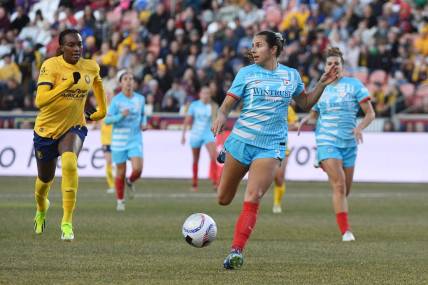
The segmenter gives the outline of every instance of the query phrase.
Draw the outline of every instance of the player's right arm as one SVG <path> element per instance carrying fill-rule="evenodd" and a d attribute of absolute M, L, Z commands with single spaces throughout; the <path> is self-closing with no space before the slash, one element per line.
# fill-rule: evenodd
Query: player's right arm
<path fill-rule="evenodd" d="M 316 110 L 312 109 L 309 114 L 304 117 L 300 122 L 298 125 L 298 127 L 297 134 L 300 135 L 301 129 L 305 124 L 305 123 L 310 122 L 317 120 L 318 116 L 318 112 Z"/>
<path fill-rule="evenodd" d="M 125 110 L 121 112 L 120 111 L 115 99 L 113 99 L 110 105 L 107 115 L 104 120 L 105 124 L 109 125 L 112 124 L 116 123 L 120 121 L 125 117 L 128 115 L 129 111 L 127 110 Z"/>
<path fill-rule="evenodd" d="M 38 85 L 37 90 L 35 104 L 37 108 L 41 108 L 49 104 L 59 97 L 63 92 L 69 88 L 79 80 L 76 81 L 74 76 L 67 76 L 67 79 L 62 82 L 56 86 L 54 86 L 56 72 L 55 71 L 55 67 L 53 67 L 53 60 L 47 60 L 42 65 L 38 81 Z"/>
<path fill-rule="evenodd" d="M 181 143 L 184 144 L 186 139 L 185 138 L 186 132 L 192 121 L 194 112 L 194 105 L 195 104 L 191 103 L 188 110 L 183 122 L 183 129 Z"/>

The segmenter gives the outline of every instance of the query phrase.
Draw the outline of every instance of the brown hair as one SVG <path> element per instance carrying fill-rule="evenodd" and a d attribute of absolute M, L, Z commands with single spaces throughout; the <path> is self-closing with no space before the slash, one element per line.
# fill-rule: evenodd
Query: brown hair
<path fill-rule="evenodd" d="M 338 47 L 332 47 L 328 49 L 327 53 L 326 58 L 331 57 L 339 57 L 341 59 L 341 63 L 344 64 L 344 61 L 343 54 Z"/>

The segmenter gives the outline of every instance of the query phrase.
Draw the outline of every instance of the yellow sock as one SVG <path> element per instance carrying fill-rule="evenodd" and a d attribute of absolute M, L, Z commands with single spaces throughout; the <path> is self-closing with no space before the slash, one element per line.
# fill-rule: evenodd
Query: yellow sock
<path fill-rule="evenodd" d="M 106 177 L 108 185 L 111 190 L 112 187 L 113 189 L 115 185 L 114 183 L 114 179 L 112 170 L 112 166 L 111 164 L 107 164 L 106 167 Z"/>
<path fill-rule="evenodd" d="M 275 184 L 274 187 L 274 205 L 281 205 L 281 201 L 283 196 L 284 195 L 286 190 L 285 183 L 284 183 L 280 186 L 279 186 Z"/>
<path fill-rule="evenodd" d="M 61 157 L 62 169 L 62 183 L 61 187 L 63 198 L 63 214 L 62 223 L 72 223 L 72 219 L 73 211 L 75 206 L 77 189 L 78 184 L 77 161 L 77 157 L 75 153 L 71 152 L 64 152 Z"/>
<path fill-rule="evenodd" d="M 37 177 L 36 179 L 35 186 L 35 198 L 37 207 L 37 211 L 41 212 L 46 211 L 47 205 L 47 199 L 51 184 L 52 184 L 53 180 L 49 182 L 46 183 L 42 181 Z"/>

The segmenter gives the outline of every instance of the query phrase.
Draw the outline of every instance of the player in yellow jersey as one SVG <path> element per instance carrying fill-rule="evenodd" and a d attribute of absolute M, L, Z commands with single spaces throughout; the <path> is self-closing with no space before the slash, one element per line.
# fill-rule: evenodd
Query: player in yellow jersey
<path fill-rule="evenodd" d="M 82 47 L 82 39 L 77 30 L 68 29 L 61 32 L 59 38 L 59 56 L 47 59 L 42 65 L 39 76 L 36 98 L 36 105 L 40 110 L 36 120 L 34 131 L 34 146 L 37 164 L 38 174 L 35 184 L 35 197 L 37 209 L 34 221 L 36 234 L 40 234 L 44 231 L 45 225 L 46 213 L 49 207 L 48 193 L 54 177 L 58 156 L 61 156 L 62 174 L 62 181 L 61 186 L 63 205 L 63 216 L 61 224 L 61 240 L 72 241 L 74 237 L 72 225 L 72 216 L 75 205 L 78 184 L 77 159 L 87 132 L 85 117 L 91 120 L 99 120 L 105 117 L 106 111 L 106 101 L 98 66 L 94 60 L 81 59 Z M 87 113 L 84 112 L 86 97 L 91 88 L 93 89 L 98 107 L 98 109 Z"/>
<path fill-rule="evenodd" d="M 274 194 L 273 213 L 281 213 L 282 211 L 281 203 L 282 197 L 286 193 L 285 175 L 286 167 L 288 162 L 288 158 L 290 153 L 288 146 L 287 147 L 285 159 L 281 162 L 280 167 L 278 167 L 275 174 L 274 183 Z M 292 107 L 288 106 L 288 131 L 296 130 L 297 128 L 298 117 L 296 113 Z"/>
<path fill-rule="evenodd" d="M 105 171 L 106 169 L 106 178 L 108 186 L 107 193 L 112 194 L 116 193 L 115 192 L 115 185 L 114 180 L 112 160 L 111 151 L 112 126 L 113 125 L 107 125 L 103 120 L 101 127 L 101 142 L 105 160 L 106 164 Z M 109 94 L 106 92 L 108 104 L 110 103 L 111 98 L 112 94 Z"/>

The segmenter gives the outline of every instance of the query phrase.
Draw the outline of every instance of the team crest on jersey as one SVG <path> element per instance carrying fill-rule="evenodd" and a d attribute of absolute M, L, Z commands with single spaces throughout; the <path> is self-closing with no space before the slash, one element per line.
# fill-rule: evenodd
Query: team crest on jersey
<path fill-rule="evenodd" d="M 84 79 L 85 77 L 85 82 L 88 84 L 90 84 L 90 79 L 89 75 L 85 75 Z"/>
<path fill-rule="evenodd" d="M 285 85 L 289 85 L 290 84 L 290 80 L 286 79 L 283 80 L 283 81 Z"/>
<path fill-rule="evenodd" d="M 46 75 L 47 73 L 47 71 L 45 67 L 43 67 L 40 71 L 40 75 Z"/>

